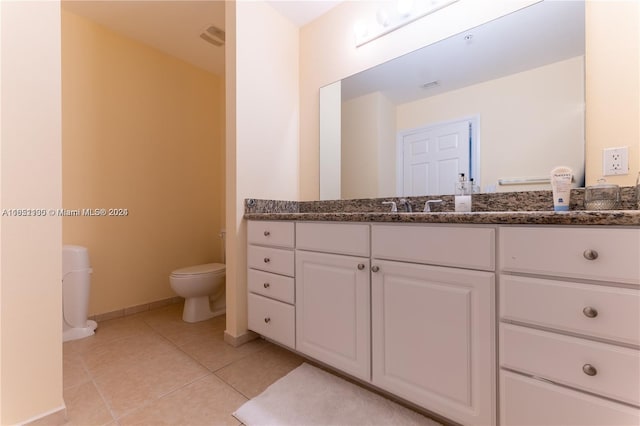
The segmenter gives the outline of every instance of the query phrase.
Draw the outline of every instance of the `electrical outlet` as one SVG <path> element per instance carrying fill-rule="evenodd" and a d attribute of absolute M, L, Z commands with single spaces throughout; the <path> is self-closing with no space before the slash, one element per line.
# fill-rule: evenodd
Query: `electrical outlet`
<path fill-rule="evenodd" d="M 603 150 L 603 176 L 620 175 L 628 174 L 628 147 L 619 147 L 617 148 L 608 148 Z"/>

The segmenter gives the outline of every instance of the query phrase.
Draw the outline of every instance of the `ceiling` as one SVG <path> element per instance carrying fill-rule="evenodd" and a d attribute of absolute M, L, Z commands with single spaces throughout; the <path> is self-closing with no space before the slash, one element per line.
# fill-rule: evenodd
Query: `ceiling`
<path fill-rule="evenodd" d="M 150 46 L 213 73 L 220 75 L 224 75 L 224 47 L 216 47 L 202 40 L 199 36 L 204 29 L 212 25 L 225 30 L 225 1 L 217 0 L 141 0 L 95 0 L 91 1 L 81 0 L 68 0 L 62 2 L 62 7 L 66 10 L 94 21 L 116 32 Z M 343 1 L 323 0 L 287 1 L 275 0 L 266 2 L 296 25 L 301 26 L 315 19 Z"/>

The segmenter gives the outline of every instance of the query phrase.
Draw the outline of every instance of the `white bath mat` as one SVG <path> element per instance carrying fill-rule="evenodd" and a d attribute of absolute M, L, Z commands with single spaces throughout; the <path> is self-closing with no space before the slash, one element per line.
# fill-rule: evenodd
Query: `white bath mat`
<path fill-rule="evenodd" d="M 239 421 L 248 426 L 328 426 L 343 425 L 348 426 L 371 425 L 399 425 L 406 426 L 411 425 L 436 426 L 440 424 L 385 398 L 310 365 L 305 363 L 267 388 L 263 393 L 247 402 L 233 414 Z"/>

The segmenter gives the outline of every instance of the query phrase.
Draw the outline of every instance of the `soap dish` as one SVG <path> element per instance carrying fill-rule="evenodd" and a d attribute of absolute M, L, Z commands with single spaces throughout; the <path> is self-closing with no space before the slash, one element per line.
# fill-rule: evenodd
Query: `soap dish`
<path fill-rule="evenodd" d="M 620 197 L 620 189 L 618 185 L 612 184 L 607 184 L 605 179 L 601 178 L 596 185 L 585 188 L 584 205 L 586 210 L 614 210 L 619 207 Z"/>

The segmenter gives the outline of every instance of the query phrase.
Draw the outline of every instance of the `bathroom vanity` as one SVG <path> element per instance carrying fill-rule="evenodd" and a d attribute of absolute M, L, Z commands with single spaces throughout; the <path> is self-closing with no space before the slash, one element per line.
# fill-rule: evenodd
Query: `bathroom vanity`
<path fill-rule="evenodd" d="M 574 212 L 567 213 L 533 212 L 407 214 L 403 213 L 248 213 L 248 241 L 249 328 L 267 338 L 431 412 L 461 424 L 490 425 L 639 424 L 640 415 L 640 211 L 608 213 Z"/>

